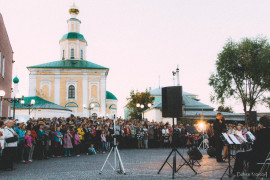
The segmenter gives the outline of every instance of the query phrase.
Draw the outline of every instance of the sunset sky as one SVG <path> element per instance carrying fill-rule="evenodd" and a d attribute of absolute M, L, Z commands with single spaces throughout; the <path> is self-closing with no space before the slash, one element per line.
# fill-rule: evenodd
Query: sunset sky
<path fill-rule="evenodd" d="M 184 91 L 197 94 L 203 103 L 216 107 L 219 105 L 210 102 L 210 95 L 213 91 L 208 83 L 211 73 L 215 71 L 215 62 L 218 54 L 229 37 L 238 42 L 242 37 L 255 37 L 259 34 L 270 38 L 270 0 L 225 0 L 221 1 L 213 0 L 112 0 L 75 0 L 76 5 L 81 9 L 78 18 L 82 21 L 81 31 L 88 43 L 87 52 L 87 60 L 106 67 L 110 68 L 107 80 L 107 89 L 116 95 L 118 99 L 118 115 L 123 116 L 123 106 L 127 103 L 126 99 L 129 95 L 130 90 L 135 89 L 142 91 L 150 87 L 155 88 L 159 86 L 159 75 L 161 86 L 173 85 L 172 72 L 179 64 L 180 70 L 180 81 Z M 67 31 L 66 19 L 70 18 L 68 11 L 74 0 L 0 0 L 0 11 L 3 17 L 14 53 L 15 64 L 12 73 L 20 78 L 19 89 L 26 97 L 28 95 L 29 79 L 27 66 L 60 60 L 60 54 L 59 40 Z M 226 104 L 231 105 L 235 112 L 243 112 L 241 103 L 237 101 L 231 101 Z M 259 104 L 255 109 L 261 113 L 270 110 Z"/>

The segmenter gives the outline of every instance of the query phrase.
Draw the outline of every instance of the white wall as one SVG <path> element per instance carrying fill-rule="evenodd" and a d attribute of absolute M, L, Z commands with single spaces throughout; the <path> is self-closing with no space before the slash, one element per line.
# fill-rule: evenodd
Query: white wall
<path fill-rule="evenodd" d="M 156 122 L 164 122 L 162 123 L 170 122 L 168 123 L 172 124 L 172 118 L 163 118 L 162 115 L 162 111 L 158 109 L 152 109 L 144 113 L 144 118 L 145 118 L 149 119 L 147 120 L 150 121 L 154 120 Z M 176 124 L 176 120 L 175 118 L 175 122 Z"/>
<path fill-rule="evenodd" d="M 62 117 L 66 117 L 64 118 L 71 117 L 69 116 L 73 113 L 69 111 L 58 110 L 46 109 L 33 109 L 35 110 L 31 111 L 30 117 L 33 118 L 37 119 L 38 118 L 45 118 Z M 15 112 L 16 115 L 29 115 L 29 110 L 27 109 L 16 109 Z M 12 112 L 13 114 L 13 109 Z"/>

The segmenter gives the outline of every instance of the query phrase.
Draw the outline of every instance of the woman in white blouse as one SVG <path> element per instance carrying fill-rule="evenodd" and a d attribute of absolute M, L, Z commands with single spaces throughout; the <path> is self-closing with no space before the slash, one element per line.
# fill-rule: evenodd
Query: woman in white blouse
<path fill-rule="evenodd" d="M 5 148 L 3 152 L 3 156 L 2 160 L 6 163 L 3 164 L 3 169 L 7 171 L 9 171 L 13 170 L 13 161 L 15 156 L 16 158 L 17 141 L 13 142 L 7 143 L 5 143 Z M 10 137 L 18 136 L 17 132 L 16 134 L 12 127 L 14 125 L 14 121 L 12 120 L 7 120 L 4 122 L 6 126 L 4 129 L 5 139 L 12 138 Z"/>

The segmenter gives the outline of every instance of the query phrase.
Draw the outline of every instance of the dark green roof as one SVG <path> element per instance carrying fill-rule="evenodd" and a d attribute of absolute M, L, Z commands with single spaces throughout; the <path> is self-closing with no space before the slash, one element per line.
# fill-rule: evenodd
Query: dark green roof
<path fill-rule="evenodd" d="M 108 91 L 106 91 L 106 99 L 108 99 L 117 100 L 116 96 L 110 92 Z"/>
<path fill-rule="evenodd" d="M 88 61 L 84 60 L 61 60 L 59 61 L 55 61 L 47 63 L 32 66 L 26 67 L 29 68 L 48 68 L 65 69 L 109 69 L 105 67 L 104 67 Z"/>
<path fill-rule="evenodd" d="M 35 101 L 35 103 L 32 108 L 37 109 L 51 109 L 60 110 L 71 111 L 70 109 L 66 108 L 51 102 L 41 98 L 37 96 L 32 96 L 30 97 L 24 97 L 24 101 L 25 101 L 24 105 L 22 104 L 20 103 L 22 102 L 17 102 L 15 105 L 15 109 L 30 109 L 28 108 L 30 107 L 26 106 L 30 104 L 32 99 L 36 100 Z M 13 102 L 11 105 L 12 109 L 13 107 Z"/>
<path fill-rule="evenodd" d="M 85 41 L 86 41 L 83 35 L 79 33 L 75 32 L 70 32 L 64 35 L 63 36 L 60 41 L 66 39 L 79 39 Z"/>
<path fill-rule="evenodd" d="M 17 76 L 13 79 L 13 83 L 17 84 L 19 82 L 19 78 Z"/>

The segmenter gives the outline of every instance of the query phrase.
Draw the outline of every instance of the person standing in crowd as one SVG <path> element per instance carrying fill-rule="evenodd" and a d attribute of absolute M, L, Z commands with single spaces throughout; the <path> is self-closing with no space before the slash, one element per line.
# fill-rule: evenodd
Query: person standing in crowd
<path fill-rule="evenodd" d="M 25 163 L 24 156 L 24 144 L 25 138 L 24 140 L 25 132 L 25 127 L 26 127 L 24 123 L 20 123 L 18 126 L 16 133 L 18 134 L 19 141 L 18 142 L 18 159 L 23 163 Z"/>
<path fill-rule="evenodd" d="M 269 139 L 270 135 L 270 118 L 266 116 L 262 116 L 259 121 L 260 125 L 260 129 L 257 133 L 256 139 L 250 151 L 243 152 L 239 152 L 236 154 L 236 158 L 234 166 L 233 173 L 236 177 L 237 176 L 243 172 L 244 166 L 244 161 L 248 162 L 249 166 L 248 171 L 249 174 L 253 174 L 256 170 L 256 164 L 259 162 L 264 162 L 267 156 L 270 151 L 270 143 Z"/>
<path fill-rule="evenodd" d="M 32 162 L 33 160 L 33 154 L 36 146 L 36 142 L 37 134 L 35 130 L 32 128 L 34 127 L 32 123 L 31 123 L 29 127 L 29 130 L 31 130 L 31 135 L 32 145 L 30 149 L 29 156 L 29 161 Z"/>
<path fill-rule="evenodd" d="M 136 135 L 137 141 L 137 148 L 140 149 L 142 148 L 142 141 L 143 137 L 140 130 L 139 130 Z"/>
<path fill-rule="evenodd" d="M 24 160 L 26 164 L 31 162 L 29 158 L 30 158 L 30 153 L 29 155 L 30 151 L 31 147 L 32 147 L 32 143 L 31 130 L 27 130 L 26 133 L 26 135 L 24 137 L 25 141 L 24 146 L 24 151 L 25 155 L 23 160 Z"/>
<path fill-rule="evenodd" d="M 80 156 L 80 147 L 79 147 L 81 143 L 79 134 L 78 134 L 77 130 L 75 130 L 74 135 L 74 155 L 79 156 Z"/>
<path fill-rule="evenodd" d="M 149 147 L 150 148 L 152 148 L 154 143 L 154 131 L 152 125 L 149 125 L 148 132 Z"/>
<path fill-rule="evenodd" d="M 61 152 L 62 140 L 63 136 L 61 132 L 60 131 L 60 127 L 58 127 L 56 128 L 55 137 L 55 156 L 59 158 L 60 156 L 61 158 Z"/>
<path fill-rule="evenodd" d="M 46 159 L 46 133 L 44 129 L 44 125 L 43 124 L 39 124 L 39 129 L 37 131 L 37 158 L 40 160 L 44 159 L 45 157 Z"/>
<path fill-rule="evenodd" d="M 111 149 L 113 138 L 109 130 L 106 134 L 106 149 L 107 151 Z"/>
<path fill-rule="evenodd" d="M 63 139 L 64 141 L 65 156 L 66 158 L 67 156 L 71 157 L 71 149 L 73 148 L 72 143 L 72 136 L 69 129 L 67 129 L 67 133 L 65 134 Z"/>
<path fill-rule="evenodd" d="M 143 131 L 143 135 L 144 147 L 146 149 L 148 149 L 148 131 Z"/>
<path fill-rule="evenodd" d="M 106 136 L 104 132 L 104 130 L 102 130 L 101 133 L 100 138 L 101 140 L 102 152 L 104 155 L 106 148 Z"/>
<path fill-rule="evenodd" d="M 222 150 L 224 145 L 221 139 L 221 136 L 224 131 L 225 129 L 226 131 L 226 126 L 224 121 L 222 121 L 223 115 L 221 113 L 217 113 L 216 117 L 216 121 L 214 123 L 214 140 L 216 147 L 215 146 L 216 150 L 216 158 L 217 162 L 224 162 L 224 160 L 222 158 Z"/>
<path fill-rule="evenodd" d="M 84 138 L 85 132 L 83 130 L 82 125 L 81 123 L 77 129 L 78 133 L 80 137 L 81 144 L 80 145 L 80 152 L 85 153 L 85 147 Z"/>
<path fill-rule="evenodd" d="M 5 123 L 6 127 L 4 128 L 5 140 L 6 141 L 5 146 L 3 153 L 3 157 L 2 159 L 4 163 L 3 164 L 3 169 L 7 171 L 9 171 L 13 170 L 13 165 L 14 157 L 16 157 L 17 141 L 14 137 L 17 137 L 18 140 L 18 134 L 13 130 L 12 126 L 15 124 L 14 121 L 10 120 L 6 120 Z M 10 142 L 8 141 L 12 139 L 12 138 L 15 139 Z"/>
<path fill-rule="evenodd" d="M 0 121 L 0 169 L 4 168 L 3 167 L 3 163 L 5 162 L 2 161 L 3 155 L 2 157 L 3 153 L 3 152 L 5 144 L 5 135 L 4 131 L 5 125 L 3 121 Z"/>
<path fill-rule="evenodd" d="M 136 148 L 136 136 L 135 138 L 136 134 L 136 129 L 132 123 L 130 130 L 131 132 L 131 143 L 130 143 L 132 148 Z"/>

